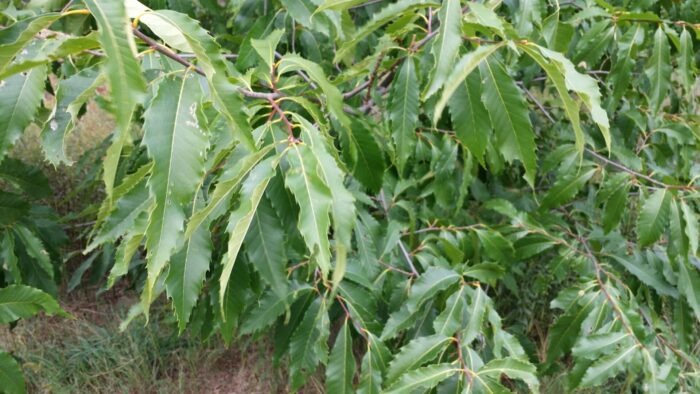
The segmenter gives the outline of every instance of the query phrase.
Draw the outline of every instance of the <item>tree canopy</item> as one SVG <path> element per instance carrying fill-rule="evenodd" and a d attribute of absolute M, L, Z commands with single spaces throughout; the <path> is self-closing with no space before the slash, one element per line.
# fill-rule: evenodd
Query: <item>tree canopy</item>
<path fill-rule="evenodd" d="M 126 324 L 163 296 L 170 301 L 180 332 L 207 338 L 220 335 L 227 344 L 242 335 L 272 337 L 275 362 L 289 365 L 290 390 L 299 390 L 311 375 L 324 376 L 327 393 L 500 392 L 574 391 L 599 386 L 656 393 L 700 391 L 698 213 L 700 206 L 700 168 L 697 64 L 700 35 L 700 3 L 692 1 L 604 0 L 545 1 L 363 0 L 196 1 L 84 0 L 9 3 L 0 18 L 0 178 L 11 190 L 0 192 L 1 279 L 0 322 L 7 323 L 41 310 L 65 315 L 51 297 L 64 270 L 55 240 L 60 232 L 31 201 L 47 196 L 44 179 L 9 152 L 29 124 L 39 124 L 44 158 L 55 166 L 72 164 L 66 153 L 67 139 L 91 100 L 112 114 L 116 125 L 94 170 L 100 174 L 105 199 L 88 213 L 95 221 L 84 253 L 110 256 L 104 288 L 126 279 L 142 293 Z M 0 375 L 19 372 L 15 360 L 0 352 Z M 13 298 L 30 302 L 15 309 Z"/>

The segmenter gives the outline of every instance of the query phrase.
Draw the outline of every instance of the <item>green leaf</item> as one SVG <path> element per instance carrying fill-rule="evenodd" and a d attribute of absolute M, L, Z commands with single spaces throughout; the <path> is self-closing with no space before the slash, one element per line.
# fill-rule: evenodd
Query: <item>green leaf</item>
<path fill-rule="evenodd" d="M 623 35 L 617 43 L 618 48 L 617 55 L 609 76 L 612 87 L 612 101 L 616 107 L 617 104 L 623 96 L 628 87 L 631 80 L 633 68 L 637 59 L 637 50 L 643 44 L 644 38 L 644 30 L 642 24 L 635 24 Z"/>
<path fill-rule="evenodd" d="M 481 100 L 482 94 L 481 78 L 477 70 L 468 76 L 459 86 L 449 100 L 449 109 L 451 116 L 452 124 L 454 128 L 458 139 L 477 159 L 485 167 L 484 156 L 489 138 L 491 135 L 491 124 L 489 120 L 488 113 Z"/>
<path fill-rule="evenodd" d="M 351 156 L 356 156 L 347 161 L 352 162 L 352 175 L 364 186 L 372 193 L 377 193 L 381 189 L 385 167 L 383 153 L 369 127 L 363 123 L 353 119 L 351 122 L 351 131 L 341 135 L 341 140 L 344 150 L 349 151 Z"/>
<path fill-rule="evenodd" d="M 150 174 L 154 164 L 150 162 L 141 166 L 135 171 L 123 177 L 120 184 L 113 190 L 112 199 L 119 199 L 131 191 L 135 187 L 140 184 L 145 177 Z M 99 229 L 106 218 L 113 210 L 113 205 L 111 199 L 105 199 L 98 210 L 96 222 L 93 228 L 93 231 Z"/>
<path fill-rule="evenodd" d="M 11 158 L 5 158 L 0 164 L 0 179 L 10 184 L 18 189 L 23 193 L 35 199 L 45 198 L 51 195 L 52 191 L 48 179 L 39 167 L 27 164 L 17 159 Z"/>
<path fill-rule="evenodd" d="M 427 90 L 423 95 L 423 101 L 430 97 L 441 88 L 450 72 L 456 55 L 462 42 L 461 33 L 461 21 L 462 17 L 460 0 L 445 0 L 442 5 L 438 14 L 440 22 L 440 27 L 434 42 L 432 44 L 432 53 L 434 57 L 435 64 Z"/>
<path fill-rule="evenodd" d="M 117 279 L 127 274 L 132 259 L 144 239 L 147 222 L 143 216 L 139 218 L 144 220 L 137 220 L 131 232 L 124 237 L 116 251 L 115 256 L 115 261 L 108 278 L 106 287 L 109 289 L 113 286 Z"/>
<path fill-rule="evenodd" d="M 478 286 L 471 294 L 471 301 L 468 309 L 469 317 L 467 321 L 467 324 L 461 332 L 462 345 L 468 345 L 475 339 L 482 330 L 482 328 L 487 311 L 490 305 L 490 300 L 484 291 Z"/>
<path fill-rule="evenodd" d="M 287 284 L 286 270 L 287 258 L 285 248 L 285 237 L 284 228 L 268 199 L 263 197 L 260 202 L 254 215 L 249 230 L 246 235 L 245 242 L 247 246 L 246 250 L 249 260 L 260 274 L 262 279 L 268 283 L 273 291 L 278 293 L 280 297 L 287 293 Z"/>
<path fill-rule="evenodd" d="M 551 63 L 538 52 L 526 44 L 522 44 L 518 46 L 534 59 L 546 73 L 550 80 L 553 84 L 563 104 L 565 112 L 571 123 L 574 130 L 577 151 L 581 157 L 583 155 L 585 139 L 579 116 L 579 105 L 569 93 L 566 84 L 564 67 L 558 63 Z"/>
<path fill-rule="evenodd" d="M 96 34 L 92 33 L 83 37 L 74 37 L 66 35 L 60 35 L 55 38 L 36 38 L 27 45 L 4 70 L 0 72 L 0 79 L 4 79 L 10 76 L 53 61 L 57 61 L 61 59 L 81 52 L 99 47 L 99 43 L 96 38 Z M 36 35 L 41 36 L 42 31 Z"/>
<path fill-rule="evenodd" d="M 349 328 L 350 324 L 349 319 L 345 319 L 344 323 L 336 337 L 334 346 L 330 354 L 329 362 L 326 371 L 326 384 L 327 392 L 343 394 L 353 392 L 353 379 L 355 371 L 355 360 L 353 355 L 352 340 Z"/>
<path fill-rule="evenodd" d="M 401 330 L 410 324 L 410 320 L 413 316 L 425 302 L 436 294 L 452 285 L 462 277 L 452 270 L 433 266 L 429 268 L 418 278 L 411 288 L 411 292 L 406 301 L 399 310 L 391 314 L 382 332 L 381 339 L 388 339 L 392 338 Z"/>
<path fill-rule="evenodd" d="M 24 245 L 26 252 L 42 269 L 50 278 L 54 278 L 54 268 L 51 263 L 51 259 L 41 239 L 33 232 L 26 227 L 22 226 L 15 226 L 15 232 Z"/>
<path fill-rule="evenodd" d="M 125 4 L 128 17 L 132 19 L 138 19 L 139 24 L 145 25 L 155 34 L 163 39 L 169 47 L 180 51 L 189 52 L 193 52 L 192 48 L 189 44 L 185 36 L 177 25 L 171 20 L 157 12 L 153 12 L 151 8 L 147 7 L 137 0 L 126 0 Z"/>
<path fill-rule="evenodd" d="M 634 263 L 624 258 L 614 255 L 610 255 L 614 260 L 621 264 L 621 265 L 645 284 L 653 288 L 661 295 L 670 296 L 674 298 L 678 298 L 678 291 L 666 281 L 661 273 L 657 272 L 651 267 L 639 259 Z"/>
<path fill-rule="evenodd" d="M 372 15 L 371 19 L 356 31 L 349 40 L 344 42 L 342 46 L 337 50 L 332 63 L 337 63 L 351 53 L 359 42 L 366 37 L 382 26 L 398 18 L 405 13 L 421 8 L 438 7 L 440 4 L 434 1 L 426 0 L 400 0 L 396 2 L 389 4 L 376 13 Z"/>
<path fill-rule="evenodd" d="M 299 116 L 294 117 L 300 123 L 309 143 L 311 150 L 318 161 L 318 171 L 324 184 L 328 186 L 332 197 L 331 214 L 333 221 L 333 227 L 336 244 L 337 255 L 345 252 L 339 252 L 338 248 L 341 244 L 348 251 L 351 247 L 351 239 L 356 217 L 356 212 L 354 202 L 354 198 L 344 185 L 345 174 L 340 169 L 336 160 L 328 149 L 334 149 L 324 136 L 322 136 L 319 130 L 312 125 L 304 118 Z M 334 280 L 335 284 L 339 283 L 339 280 Z"/>
<path fill-rule="evenodd" d="M 313 62 L 294 54 L 285 54 L 279 61 L 277 71 L 280 75 L 288 72 L 302 70 L 306 72 L 311 80 L 318 84 L 324 93 L 327 105 L 330 112 L 345 127 L 349 127 L 350 122 L 343 109 L 343 98 L 337 87 L 329 82 L 321 66 Z"/>
<path fill-rule="evenodd" d="M 695 64 L 693 46 L 693 41 L 690 33 L 684 28 L 681 34 L 680 39 L 681 46 L 680 51 L 680 57 L 678 62 L 680 71 L 681 79 L 683 86 L 689 97 L 691 97 L 694 84 L 696 79 L 692 76 L 695 74 Z"/>
<path fill-rule="evenodd" d="M 481 75 L 484 80 L 482 99 L 488 111 L 496 133 L 496 146 L 503 157 L 509 162 L 519 160 L 525 168 L 525 178 L 531 187 L 534 187 L 536 168 L 536 163 L 534 134 L 528 113 L 528 108 L 520 92 L 512 79 L 507 73 L 501 64 L 496 61 L 488 60 L 480 63 L 480 69 Z"/>
<path fill-rule="evenodd" d="M 178 37 L 184 38 L 196 56 L 200 67 L 206 76 L 216 108 L 223 114 L 224 118 L 234 134 L 251 152 L 256 150 L 246 115 L 243 110 L 244 106 L 242 98 L 237 86 L 230 82 L 227 75 L 228 71 L 227 63 L 220 51 L 220 47 L 212 37 L 201 27 L 197 21 L 183 14 L 169 10 L 160 10 L 152 13 L 172 27 L 168 31 L 179 31 Z M 161 38 L 168 42 L 171 36 L 162 34 Z"/>
<path fill-rule="evenodd" d="M 539 52 L 548 59 L 558 64 L 558 68 L 564 71 L 564 76 L 567 89 L 575 92 L 581 100 L 584 106 L 589 110 L 591 118 L 598 126 L 605 141 L 606 147 L 610 151 L 612 141 L 611 141 L 609 121 L 606 111 L 601 106 L 601 93 L 598 87 L 596 80 L 586 74 L 583 74 L 578 71 L 572 62 L 560 53 L 538 46 Z"/>
<path fill-rule="evenodd" d="M 299 285 L 292 283 L 285 296 L 281 298 L 275 291 L 267 291 L 256 304 L 250 305 L 249 310 L 250 314 L 246 315 L 240 327 L 240 334 L 245 335 L 255 333 L 272 324 L 278 317 L 284 313 L 287 308 L 294 300 L 298 295 L 313 290 L 307 285 Z"/>
<path fill-rule="evenodd" d="M 242 244 L 252 222 L 264 192 L 271 179 L 274 175 L 279 159 L 273 156 L 263 161 L 251 171 L 249 175 L 243 183 L 241 187 L 239 206 L 229 215 L 228 224 L 226 230 L 229 235 L 226 252 L 222 260 L 223 266 L 221 275 L 219 281 L 219 297 L 222 307 L 225 294 L 231 273 Z"/>
<path fill-rule="evenodd" d="M 14 57 L 42 30 L 47 28 L 55 21 L 62 16 L 58 13 L 47 13 L 23 19 L 7 27 L 0 30 L 0 72 L 4 71 L 8 66 Z"/>
<path fill-rule="evenodd" d="M 637 222 L 637 233 L 640 246 L 647 246 L 652 244 L 659 239 L 668 224 L 671 200 L 671 194 L 667 189 L 663 188 L 657 190 L 643 202 Z"/>
<path fill-rule="evenodd" d="M 39 66 L 32 69 L 25 75 L 17 74 L 7 79 L 0 81 L 0 122 L 0 162 L 6 154 L 33 119 L 42 101 L 44 90 L 44 84 L 47 74 L 46 66 Z"/>
<path fill-rule="evenodd" d="M 689 243 L 683 230 L 684 226 L 678 201 L 672 198 L 670 208 L 669 229 L 667 233 L 668 241 L 666 251 L 669 256 L 674 259 L 680 257 L 685 258 L 689 252 Z"/>
<path fill-rule="evenodd" d="M 0 262 L 6 271 L 6 275 L 9 274 L 9 276 L 5 282 L 18 284 L 22 283 L 22 275 L 18 265 L 18 258 L 15 252 L 15 242 L 14 237 L 11 232 L 5 232 L 0 243 Z"/>
<path fill-rule="evenodd" d="M 319 165 L 318 160 L 307 144 L 296 144 L 291 147 L 287 156 L 290 166 L 285 175 L 285 184 L 292 193 L 300 208 L 298 220 L 298 228 L 304 239 L 312 257 L 326 278 L 330 270 L 330 244 L 328 238 L 328 230 L 330 226 L 329 214 L 331 209 L 332 199 L 331 192 L 326 184 L 322 180 L 318 170 Z"/>
<path fill-rule="evenodd" d="M 433 327 L 436 333 L 442 335 L 452 335 L 459 330 L 459 328 L 463 326 L 466 319 L 467 312 L 466 293 L 466 286 L 461 286 L 458 290 L 453 293 L 447 300 L 445 308 L 435 319 L 433 323 Z"/>
<path fill-rule="evenodd" d="M 639 346 L 634 342 L 626 346 L 621 348 L 611 354 L 604 357 L 600 358 L 587 369 L 581 383 L 581 388 L 597 386 L 622 372 L 631 364 L 632 359 L 639 356 Z"/>
<path fill-rule="evenodd" d="M 332 32 L 332 29 L 326 13 L 318 15 L 314 12 L 315 4 L 318 3 L 310 0 L 281 0 L 282 5 L 290 17 L 310 31 L 318 32 L 326 36 L 330 36 Z"/>
<path fill-rule="evenodd" d="M 43 310 L 47 315 L 56 315 L 64 317 L 69 317 L 70 315 L 62 309 L 56 301 L 48 294 L 38 289 L 23 285 L 11 285 L 0 289 L 0 323 L 7 324 L 22 318 L 27 318 L 35 315 Z"/>
<path fill-rule="evenodd" d="M 610 232 L 614 228 L 618 225 L 623 216 L 626 211 L 627 203 L 629 194 L 629 190 L 631 185 L 626 176 L 623 184 L 619 185 L 605 203 L 603 218 L 603 227 L 606 233 Z"/>
<path fill-rule="evenodd" d="M 541 21 L 542 3 L 535 0 L 523 0 L 519 2 L 519 7 L 516 16 L 516 20 L 515 27 L 518 33 L 523 37 L 532 33 L 534 25 L 540 26 Z"/>
<path fill-rule="evenodd" d="M 456 64 L 452 72 L 446 79 L 443 92 L 435 107 L 433 122 L 436 125 L 441 116 L 443 111 L 449 100 L 454 93 L 462 84 L 462 83 L 469 75 L 473 71 L 499 48 L 505 44 L 503 42 L 498 44 L 478 46 L 475 50 L 464 55 Z M 482 72 L 482 77 L 485 77 Z"/>
<path fill-rule="evenodd" d="M 146 231 L 147 265 L 148 275 L 146 289 L 146 301 L 152 301 L 151 293 L 159 276 L 172 255 L 182 244 L 187 205 L 191 203 L 205 171 L 204 164 L 204 155 L 208 147 L 208 138 L 199 126 L 196 113 L 202 93 L 197 76 L 190 74 L 183 77 L 165 77 L 158 85 L 157 92 L 145 114 L 143 143 L 154 163 L 148 182 L 149 191 L 154 200 L 154 206 L 150 213 L 148 227 Z"/>
<path fill-rule="evenodd" d="M 406 373 L 434 360 L 449 344 L 453 342 L 453 338 L 440 334 L 437 334 L 425 337 L 419 337 L 414 339 L 402 347 L 389 365 L 386 375 L 386 383 L 390 384 Z"/>
<path fill-rule="evenodd" d="M 367 336 L 367 350 L 362 360 L 361 372 L 359 385 L 357 389 L 358 394 L 377 394 L 381 393 L 381 387 L 383 380 L 383 375 L 388 365 L 391 354 L 385 344 L 368 331 Z"/>
<path fill-rule="evenodd" d="M 357 285 L 352 282 L 345 280 L 337 286 L 339 293 L 343 298 L 344 304 L 347 308 L 353 321 L 365 330 L 374 331 L 382 326 L 376 320 L 378 299 L 373 293 L 368 291 L 368 286 L 363 286 Z"/>
<path fill-rule="evenodd" d="M 391 89 L 391 100 L 389 108 L 391 122 L 393 130 L 392 136 L 396 146 L 396 154 L 397 166 L 399 173 L 403 173 L 405 166 L 409 159 L 414 153 L 416 141 L 416 137 L 415 130 L 418 124 L 419 106 L 419 86 L 415 67 L 415 63 L 412 57 L 408 57 L 404 62 L 395 80 L 393 81 Z"/>
<path fill-rule="evenodd" d="M 649 105 L 653 112 L 658 112 L 666 98 L 671 82 L 672 67 L 670 61 L 670 47 L 665 33 L 660 25 L 654 35 L 654 42 L 652 51 L 645 72 L 650 82 L 650 89 L 648 95 Z"/>
<path fill-rule="evenodd" d="M 284 32 L 283 30 L 274 30 L 263 39 L 251 39 L 251 45 L 269 68 L 269 70 L 272 70 L 275 60 L 275 50 Z"/>
<path fill-rule="evenodd" d="M 679 264 L 678 281 L 678 289 L 680 293 L 684 295 L 688 303 L 693 310 L 696 316 L 696 319 L 700 320 L 700 275 L 695 267 L 689 264 L 685 261 L 681 261 Z"/>
<path fill-rule="evenodd" d="M 130 23 L 123 2 L 114 2 L 102 0 L 85 0 L 85 4 L 97 22 L 101 46 L 109 60 L 104 63 L 104 68 L 110 88 L 110 95 L 117 125 L 117 130 L 112 146 L 109 150 L 105 159 L 103 175 L 107 196 L 111 197 L 118 161 L 123 145 L 128 139 L 128 130 L 135 107 L 144 99 L 146 91 L 146 83 L 136 58 L 136 48 Z"/>
<path fill-rule="evenodd" d="M 621 344 L 626 344 L 631 341 L 631 334 L 624 332 L 610 332 L 606 333 L 596 334 L 580 337 L 576 346 L 571 350 L 575 358 L 585 358 L 593 360 L 600 358 L 601 353 L 609 353 L 616 348 L 617 345 Z"/>
<path fill-rule="evenodd" d="M 557 10 L 543 20 L 542 33 L 548 45 L 548 47 L 555 51 L 559 52 L 566 53 L 574 33 L 574 28 L 572 24 L 560 21 L 560 12 Z"/>
<path fill-rule="evenodd" d="M 411 371 L 405 374 L 394 384 L 384 391 L 384 394 L 396 394 L 412 392 L 418 389 L 429 389 L 435 386 L 442 381 L 448 378 L 460 370 L 451 364 L 443 363 L 428 366 Z"/>
<path fill-rule="evenodd" d="M 616 30 L 615 26 L 611 26 L 610 18 L 602 18 L 597 22 L 593 23 L 589 29 L 585 32 L 577 43 L 573 58 L 573 63 L 578 64 L 585 62 L 585 67 L 593 67 L 598 64 L 600 59 L 609 47 L 613 39 Z"/>
<path fill-rule="evenodd" d="M 253 153 L 248 153 L 247 149 L 241 147 L 232 154 L 231 166 L 225 169 L 224 173 L 220 176 L 216 185 L 209 197 L 209 201 L 207 205 L 193 214 L 188 222 L 185 234 L 185 238 L 189 238 L 194 231 L 204 222 L 209 219 L 215 219 L 209 215 L 221 214 L 220 210 L 230 199 L 233 193 L 237 190 L 240 183 L 250 171 L 274 149 L 274 144 L 270 144 Z M 242 157 L 236 154 L 238 151 Z"/>
<path fill-rule="evenodd" d="M 684 200 L 681 200 L 680 205 L 683 216 L 683 220 L 685 224 L 685 233 L 688 238 L 690 247 L 690 253 L 696 256 L 698 249 L 698 244 L 700 241 L 700 232 L 698 229 L 698 220 L 696 215 Z"/>
<path fill-rule="evenodd" d="M 537 371 L 534 365 L 527 361 L 510 357 L 506 358 L 500 359 L 494 359 L 479 369 L 476 375 L 479 377 L 485 376 L 500 379 L 500 375 L 505 375 L 512 379 L 519 379 L 525 382 L 532 392 L 537 392 L 539 387 L 539 382 L 536 375 Z"/>
<path fill-rule="evenodd" d="M 514 249 L 512 243 L 498 232 L 492 230 L 474 229 L 487 255 L 492 259 L 504 262 L 510 261 L 514 255 Z"/>
<path fill-rule="evenodd" d="M 0 350 L 0 379 L 3 383 L 3 389 L 10 394 L 20 394 L 26 392 L 26 386 L 21 368 L 19 364 L 12 355 L 4 351 Z"/>
<path fill-rule="evenodd" d="M 190 319 L 191 314 L 199 296 L 210 263 L 213 247 L 210 232 L 206 226 L 200 226 L 187 241 L 182 249 L 170 259 L 168 275 L 165 282 L 167 294 L 172 300 L 179 327 L 179 332 L 182 333 Z"/>
<path fill-rule="evenodd" d="M 692 335 L 694 331 L 694 320 L 691 314 L 691 311 L 688 304 L 683 299 L 679 299 L 675 304 L 672 323 L 674 332 L 680 347 L 683 348 L 691 344 L 692 339 Z"/>
<path fill-rule="evenodd" d="M 54 165 L 64 164 L 71 165 L 72 161 L 66 156 L 66 139 L 76 125 L 80 109 L 91 96 L 97 87 L 104 82 L 98 75 L 98 71 L 93 68 L 89 68 L 81 71 L 64 80 L 59 81 L 56 96 L 56 104 L 52 111 L 52 115 L 45 122 L 41 133 L 42 145 L 46 158 Z"/>
<path fill-rule="evenodd" d="M 560 178 L 548 191 L 542 200 L 540 205 L 541 209 L 547 209 L 560 206 L 572 200 L 591 177 L 596 173 L 597 169 L 591 169 L 585 172 L 581 171 L 573 175 Z"/>
<path fill-rule="evenodd" d="M 488 6 L 480 3 L 474 3 L 469 5 L 469 13 L 464 17 L 468 22 L 477 24 L 488 28 L 500 36 L 505 38 L 505 29 L 504 24 L 500 17 Z"/>
<path fill-rule="evenodd" d="M 326 342 L 329 335 L 329 323 L 325 300 L 321 298 L 316 298 L 310 305 L 304 313 L 304 317 L 292 336 L 290 343 L 290 352 L 291 356 L 290 365 L 290 373 L 292 390 L 298 390 L 304 382 L 307 376 L 315 371 L 319 363 L 326 364 L 328 353 L 328 347 Z"/>
<path fill-rule="evenodd" d="M 582 323 L 593 309 L 596 298 L 593 294 L 578 295 L 571 305 L 567 305 L 564 314 L 560 316 L 550 329 L 548 340 L 547 357 L 547 362 L 552 363 L 560 356 L 571 349 L 579 335 Z"/>
<path fill-rule="evenodd" d="M 136 220 L 153 205 L 153 199 L 149 197 L 149 192 L 145 182 L 141 182 L 117 201 L 112 211 L 105 220 L 99 231 L 85 249 L 84 253 L 89 253 L 97 247 L 108 242 L 114 242 L 121 236 L 125 234 L 134 228 Z"/>
<path fill-rule="evenodd" d="M 484 283 L 493 284 L 504 275 L 505 271 L 504 267 L 499 264 L 490 262 L 484 262 L 466 267 L 462 275 L 474 278 Z M 519 248 L 517 252 L 522 253 L 523 248 Z"/>
<path fill-rule="evenodd" d="M 5 225 L 11 225 L 20 220 L 27 215 L 31 207 L 24 197 L 18 194 L 7 192 L 0 190 L 0 224 Z"/>
<path fill-rule="evenodd" d="M 365 2 L 367 0 L 326 0 L 318 7 L 314 13 L 315 14 L 319 13 L 326 10 L 343 11 L 348 9 L 354 6 L 359 5 Z"/>

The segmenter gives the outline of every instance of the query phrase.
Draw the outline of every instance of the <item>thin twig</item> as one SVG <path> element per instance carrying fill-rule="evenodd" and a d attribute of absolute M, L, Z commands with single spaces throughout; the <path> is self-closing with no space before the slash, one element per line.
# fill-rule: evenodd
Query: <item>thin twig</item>
<path fill-rule="evenodd" d="M 74 1 L 75 0 L 69 0 L 61 10 L 61 13 L 65 12 L 73 5 Z"/>
<path fill-rule="evenodd" d="M 368 86 L 364 101 L 366 103 L 370 101 L 371 97 L 372 85 L 377 75 L 380 66 L 385 54 L 385 52 L 381 52 L 379 56 L 368 81 Z"/>
<path fill-rule="evenodd" d="M 275 100 L 282 97 L 285 97 L 285 94 L 281 92 L 274 92 L 268 93 L 251 91 L 246 89 L 240 88 L 239 90 L 244 96 L 252 98 L 256 98 L 268 100 L 270 99 Z"/>
<path fill-rule="evenodd" d="M 557 123 L 541 102 L 526 88 L 522 82 L 518 81 L 517 84 L 522 91 L 530 98 L 545 116 L 552 123 Z"/>
<path fill-rule="evenodd" d="M 684 190 L 700 190 L 700 188 L 695 186 L 681 185 L 672 185 L 655 179 L 647 175 L 640 173 L 607 158 L 588 148 L 584 148 L 585 152 L 606 164 L 637 177 L 645 180 L 657 186 L 669 189 Z M 519 86 L 534 103 L 550 122 L 557 123 L 541 102 L 525 88 L 522 82 L 518 82 Z"/>
<path fill-rule="evenodd" d="M 406 236 L 413 234 L 418 234 L 430 232 L 436 232 L 443 231 L 456 232 L 474 229 L 477 228 L 482 227 L 482 224 L 478 223 L 477 224 L 462 226 L 451 226 L 453 225 L 445 226 L 431 226 L 419 229 L 412 232 L 408 231 L 403 232 L 402 235 Z"/>

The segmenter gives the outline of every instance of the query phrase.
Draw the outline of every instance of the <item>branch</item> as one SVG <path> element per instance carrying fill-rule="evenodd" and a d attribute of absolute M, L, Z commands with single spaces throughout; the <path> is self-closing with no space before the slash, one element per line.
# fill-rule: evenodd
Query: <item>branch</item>
<path fill-rule="evenodd" d="M 206 76 L 205 72 L 200 68 L 196 66 L 184 57 L 193 57 L 193 54 L 182 55 L 174 52 L 146 35 L 138 29 L 133 29 L 134 35 L 149 45 L 149 47 L 182 65 L 193 70 L 197 73 L 203 76 Z M 286 95 L 280 92 L 265 93 L 261 92 L 257 92 L 242 88 L 239 88 L 239 92 L 248 97 L 269 100 L 275 100 Z M 101 56 L 104 54 L 90 52 L 92 55 Z"/>
<path fill-rule="evenodd" d="M 196 66 L 169 49 L 163 46 L 134 27 L 133 34 L 149 45 L 149 47 L 182 65 L 186 67 L 191 68 L 196 72 L 203 76 L 207 76 L 202 69 Z"/>
<path fill-rule="evenodd" d="M 412 232 L 408 231 L 404 231 L 401 235 L 406 236 L 413 234 L 418 234 L 430 232 L 442 232 L 440 231 L 457 232 L 474 229 L 484 226 L 480 223 L 475 224 L 463 226 L 455 226 L 451 225 L 447 226 L 435 226 L 431 225 L 431 226 L 419 229 Z"/>
<path fill-rule="evenodd" d="M 611 306 L 615 314 L 622 325 L 640 348 L 645 349 L 645 347 L 637 337 L 625 318 L 624 314 L 618 305 L 609 293 L 606 286 L 602 280 L 600 275 L 602 271 L 607 274 L 603 269 L 600 263 L 593 253 L 586 239 L 579 236 L 577 237 L 584 247 L 586 254 L 594 265 L 596 273 L 596 280 L 606 300 Z"/>
<path fill-rule="evenodd" d="M 673 185 L 662 182 L 655 179 L 647 175 L 640 173 L 625 166 L 621 164 L 611 160 L 588 148 L 585 148 L 585 152 L 589 154 L 602 162 L 607 165 L 609 165 L 622 171 L 630 174 L 637 178 L 643 179 L 657 186 L 669 189 L 683 190 L 687 190 L 691 191 L 700 190 L 700 188 L 696 186 L 680 185 Z"/>

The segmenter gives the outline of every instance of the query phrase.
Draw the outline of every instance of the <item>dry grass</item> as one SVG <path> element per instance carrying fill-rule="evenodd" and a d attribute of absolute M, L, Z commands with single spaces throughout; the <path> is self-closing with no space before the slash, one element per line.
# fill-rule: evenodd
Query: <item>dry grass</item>
<path fill-rule="evenodd" d="M 262 342 L 237 343 L 227 350 L 217 338 L 205 343 L 186 334 L 178 338 L 171 320 L 171 313 L 167 306 L 155 306 L 150 323 L 146 325 L 141 321 L 134 321 L 125 332 L 119 332 L 118 326 L 129 306 L 138 299 L 127 291 L 96 298 L 93 289 L 79 291 L 63 298 L 62 304 L 76 319 L 66 319 L 43 316 L 20 322 L 11 332 L 5 327 L 0 332 L 0 346 L 12 352 L 22 363 L 31 393 L 262 393 L 285 392 L 283 372 L 271 368 L 271 348 Z"/>

